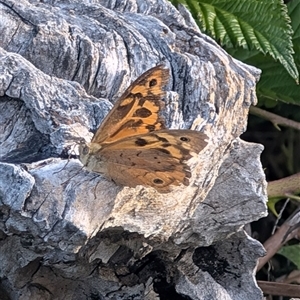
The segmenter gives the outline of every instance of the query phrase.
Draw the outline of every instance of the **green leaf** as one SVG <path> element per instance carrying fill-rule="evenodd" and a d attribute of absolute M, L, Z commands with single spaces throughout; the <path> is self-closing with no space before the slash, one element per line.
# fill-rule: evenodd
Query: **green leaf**
<path fill-rule="evenodd" d="M 274 214 L 277 219 L 278 215 L 278 214 L 275 207 L 276 203 L 280 201 L 281 200 L 283 199 L 281 198 L 277 197 L 279 198 L 269 198 L 267 204 L 268 207 L 270 211 Z"/>
<path fill-rule="evenodd" d="M 300 13 L 300 1 L 298 0 L 294 0 L 292 1 L 291 1 L 287 4 L 288 12 L 292 22 L 292 28 L 294 32 L 294 39 L 299 39 L 300 37 L 300 17 L 299 19 Z"/>
<path fill-rule="evenodd" d="M 229 53 L 236 58 L 250 65 L 254 65 L 262 70 L 261 78 L 257 85 L 257 94 L 260 101 L 268 99 L 274 101 L 280 101 L 291 104 L 300 105 L 300 86 L 290 77 L 288 73 L 284 68 L 279 62 L 275 62 L 270 56 L 265 56 L 260 53 L 246 50 L 242 49 L 228 49 Z M 300 56 L 300 50 L 299 53 Z"/>
<path fill-rule="evenodd" d="M 242 49 L 228 49 L 228 52 L 235 57 L 245 62 L 245 63 L 259 67 L 262 71 L 261 79 L 257 85 L 257 93 L 261 103 L 269 103 L 270 107 L 270 101 L 280 101 L 291 104 L 300 105 L 300 86 L 295 83 L 291 78 L 288 73 L 279 62 L 275 62 L 270 56 L 264 56 L 256 51 L 250 51 Z M 299 70 L 300 62 L 300 0 L 294 0 L 287 3 L 288 13 L 292 22 L 292 27 L 294 32 L 293 39 L 292 39 L 295 51 L 295 61 Z"/>
<path fill-rule="evenodd" d="M 295 58 L 296 64 L 299 70 L 300 62 L 300 13 L 300 0 L 294 0 L 289 2 L 287 6 L 288 8 L 288 13 L 291 19 L 292 23 L 292 28 L 294 32 L 293 38 L 293 42 L 295 53 Z"/>
<path fill-rule="evenodd" d="M 295 244 L 297 245 L 286 246 L 282 247 L 278 252 L 280 254 L 284 256 L 289 260 L 294 263 L 297 267 L 299 270 L 300 268 L 300 244 Z"/>
<path fill-rule="evenodd" d="M 235 47 L 239 46 L 250 51 L 255 49 L 264 54 L 268 54 L 282 64 L 292 78 L 297 81 L 299 74 L 293 58 L 293 46 L 291 38 L 293 33 L 290 23 L 291 22 L 287 12 L 287 6 L 280 0 L 208 0 L 204 1 L 196 0 L 170 0 L 175 4 L 181 3 L 188 7 L 200 28 L 205 31 L 222 44 L 228 47 Z M 296 15 L 299 6 L 294 4 L 296 8 L 294 10 Z"/>

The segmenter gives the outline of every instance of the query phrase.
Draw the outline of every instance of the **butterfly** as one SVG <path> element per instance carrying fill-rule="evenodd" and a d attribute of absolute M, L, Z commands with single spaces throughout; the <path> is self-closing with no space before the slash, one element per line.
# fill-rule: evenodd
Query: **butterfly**
<path fill-rule="evenodd" d="M 164 108 L 163 100 L 165 96 L 164 89 L 169 79 L 169 71 L 161 64 L 147 71 L 134 81 L 117 101 L 94 135 L 90 143 L 82 142 L 79 147 L 79 156 L 82 163 L 89 171 L 102 174 L 117 184 L 123 186 L 134 187 L 141 185 L 155 188 L 159 193 L 166 193 L 173 190 L 173 186 L 188 185 L 191 177 L 191 170 L 187 163 L 192 157 L 197 155 L 208 144 L 204 139 L 208 137 L 203 133 L 191 130 L 166 129 L 164 119 L 161 114 Z"/>

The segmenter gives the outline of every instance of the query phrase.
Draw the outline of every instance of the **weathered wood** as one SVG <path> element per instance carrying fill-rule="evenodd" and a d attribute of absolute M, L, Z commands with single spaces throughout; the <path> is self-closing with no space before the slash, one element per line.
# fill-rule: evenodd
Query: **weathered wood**
<path fill-rule="evenodd" d="M 0 3 L 0 30 L 2 39 L 0 43 L 0 141 L 1 145 L 0 182 L 1 237 L 0 246 L 0 293 L 12 299 L 162 299 L 163 295 L 176 296 L 187 296 L 191 299 L 259 299 L 263 296 L 255 284 L 254 273 L 256 259 L 264 254 L 262 246 L 243 232 L 243 226 L 266 215 L 266 185 L 259 157 L 263 146 L 244 142 L 238 138 L 246 128 L 249 106 L 256 103 L 255 87 L 260 71 L 233 59 L 212 40 L 200 33 L 188 12 L 182 6 L 178 12 L 170 3 L 163 1 L 101 1 L 101 4 L 84 1 L 35 2 L 5 0 Z M 68 155 L 76 153 L 76 146 L 82 138 L 89 140 L 114 102 L 135 78 L 151 67 L 162 62 L 169 68 L 172 78 L 169 83 L 165 114 L 168 127 L 202 129 L 209 137 L 209 144 L 193 163 L 195 168 L 190 186 L 177 189 L 171 193 L 162 195 L 152 189 L 119 187 L 103 178 L 84 170 L 77 159 L 67 160 Z"/>

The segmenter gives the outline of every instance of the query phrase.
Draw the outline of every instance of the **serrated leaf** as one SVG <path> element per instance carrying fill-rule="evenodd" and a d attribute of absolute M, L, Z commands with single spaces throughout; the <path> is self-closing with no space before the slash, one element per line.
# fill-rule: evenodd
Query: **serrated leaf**
<path fill-rule="evenodd" d="M 296 244 L 298 245 L 294 245 L 286 246 L 282 247 L 278 252 L 278 254 L 280 254 L 284 256 L 289 260 L 294 263 L 297 267 L 299 270 L 300 268 L 300 244 Z"/>
<path fill-rule="evenodd" d="M 287 3 L 288 13 L 292 22 L 291 24 L 294 32 L 293 38 L 294 40 L 300 38 L 300 17 L 299 19 L 300 13 L 300 1 L 298 0 L 294 0 Z"/>
<path fill-rule="evenodd" d="M 239 59 L 248 64 L 253 65 L 260 68 L 262 72 L 260 80 L 257 85 L 257 94 L 259 99 L 263 98 L 268 99 L 274 101 L 280 101 L 291 104 L 300 105 L 300 87 L 289 75 L 282 65 L 278 62 L 274 61 L 271 57 L 262 55 L 256 51 L 250 51 L 242 49 L 231 49 L 227 51 L 233 56 Z"/>
<path fill-rule="evenodd" d="M 262 53 L 271 55 L 274 59 L 279 61 L 284 67 L 292 78 L 297 81 L 299 76 L 293 57 L 293 46 L 291 38 L 293 33 L 290 23 L 290 19 L 287 13 L 286 5 L 280 0 L 208 0 L 204 1 L 196 0 L 170 0 L 175 4 L 181 3 L 187 6 L 201 29 L 205 31 L 222 44 L 228 47 L 239 46 L 245 49 L 251 50 L 256 49 Z M 299 7 L 296 5 L 295 13 Z"/>

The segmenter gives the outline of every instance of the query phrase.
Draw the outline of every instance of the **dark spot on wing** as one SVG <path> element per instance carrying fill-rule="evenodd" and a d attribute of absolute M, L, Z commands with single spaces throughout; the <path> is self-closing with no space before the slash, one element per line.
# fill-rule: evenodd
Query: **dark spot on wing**
<path fill-rule="evenodd" d="M 138 93 L 134 94 L 130 94 L 133 95 L 134 99 L 137 100 L 137 98 L 140 99 L 143 97 L 141 93 Z"/>
<path fill-rule="evenodd" d="M 144 107 L 137 109 L 133 115 L 133 117 L 147 118 L 148 117 L 152 115 L 152 112 L 148 109 Z"/>
<path fill-rule="evenodd" d="M 189 179 L 188 178 L 184 178 L 183 183 L 186 187 L 187 186 L 189 185 Z"/>
<path fill-rule="evenodd" d="M 155 148 L 155 150 L 159 151 L 165 154 L 170 155 L 170 151 L 166 150 L 168 149 L 160 148 Z"/>
<path fill-rule="evenodd" d="M 184 142 L 188 142 L 191 140 L 189 138 L 182 136 L 184 137 L 180 137 L 180 140 Z"/>
<path fill-rule="evenodd" d="M 156 79 L 152 79 L 149 84 L 149 87 L 153 87 L 153 86 L 157 85 L 157 80 Z"/>
<path fill-rule="evenodd" d="M 166 138 L 158 136 L 159 135 L 156 135 L 157 139 L 162 142 L 164 143 L 168 143 L 169 142 Z"/>
<path fill-rule="evenodd" d="M 140 127 L 143 123 L 143 121 L 141 120 L 134 121 L 132 120 L 133 121 L 131 125 L 131 127 L 136 128 L 136 127 Z"/>
<path fill-rule="evenodd" d="M 146 129 L 150 131 L 150 132 L 155 130 L 155 125 L 148 125 L 147 124 Z"/>
<path fill-rule="evenodd" d="M 186 178 L 191 178 L 191 173 L 188 167 L 186 170 L 185 168 L 185 174 Z"/>
<path fill-rule="evenodd" d="M 161 147 L 168 147 L 172 145 L 169 143 L 165 143 L 161 145 L 163 146 Z"/>
<path fill-rule="evenodd" d="M 148 143 L 145 139 L 141 138 L 137 138 L 135 142 L 135 144 L 138 146 L 142 146 L 140 147 L 147 145 Z"/>
<path fill-rule="evenodd" d="M 158 178 L 157 178 L 153 180 L 153 183 L 156 184 L 160 185 L 164 183 L 164 181 Z"/>
<path fill-rule="evenodd" d="M 149 100 L 145 97 L 141 97 L 143 98 L 139 99 L 138 106 L 143 107 L 145 102 Z"/>

